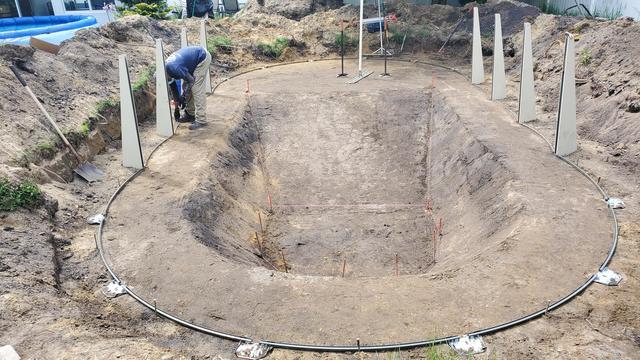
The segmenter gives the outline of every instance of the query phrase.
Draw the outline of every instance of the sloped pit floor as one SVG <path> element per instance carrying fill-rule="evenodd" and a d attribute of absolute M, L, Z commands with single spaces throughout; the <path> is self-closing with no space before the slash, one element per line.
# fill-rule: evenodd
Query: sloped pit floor
<path fill-rule="evenodd" d="M 510 114 L 460 77 L 434 68 L 395 64 L 392 80 L 373 77 L 353 86 L 334 78 L 339 64 L 323 62 L 280 67 L 243 75 L 222 85 L 210 100 L 211 127 L 198 133 L 182 131 L 156 152 L 147 170 L 127 186 L 113 204 L 104 233 L 105 245 L 113 267 L 133 290 L 148 300 L 155 299 L 159 308 L 203 326 L 257 339 L 314 344 L 350 344 L 358 337 L 365 344 L 403 342 L 468 332 L 517 318 L 569 293 L 596 271 L 610 245 L 610 229 L 606 208 L 585 179 L 549 154 L 544 143 L 513 123 Z M 445 233 L 438 246 L 438 261 L 433 265 L 431 234 L 434 218 L 445 217 Z M 258 230 L 257 211 L 264 215 L 266 250 L 260 252 L 253 236 Z M 290 274 L 275 270 L 282 247 L 290 265 Z M 431 72 L 438 76 L 438 88 L 433 99 L 424 85 L 431 83 Z M 425 200 L 433 197 L 434 212 L 425 212 Z M 273 214 L 267 214 L 267 193 L 273 198 Z M 251 96 L 243 95 L 247 78 L 251 81 Z M 399 259 L 400 276 L 395 276 L 395 253 Z M 347 259 L 346 277 L 341 277 L 342 260 Z"/>
<path fill-rule="evenodd" d="M 259 131 L 265 171 L 268 176 L 268 191 L 272 198 L 273 212 L 266 222 L 265 241 L 277 243 L 276 248 L 282 249 L 291 272 L 297 274 L 326 276 L 341 275 L 343 265 L 347 276 L 382 276 L 394 274 L 397 253 L 399 271 L 404 274 L 423 273 L 433 263 L 431 215 L 424 210 L 428 192 L 426 180 L 428 109 L 428 95 L 422 91 L 400 90 L 386 95 L 383 90 L 372 90 L 366 93 L 333 92 L 330 97 L 320 93 L 298 95 L 295 103 L 290 102 L 292 94 L 255 94 L 250 101 L 250 113 Z M 281 254 L 275 253 L 272 262 L 281 262 Z"/>

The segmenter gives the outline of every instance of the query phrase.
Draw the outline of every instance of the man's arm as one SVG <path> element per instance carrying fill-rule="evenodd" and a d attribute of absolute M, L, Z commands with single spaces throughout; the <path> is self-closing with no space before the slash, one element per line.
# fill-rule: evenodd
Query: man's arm
<path fill-rule="evenodd" d="M 180 95 L 177 84 L 177 81 L 173 80 L 169 83 L 172 97 L 177 104 L 179 108 L 183 108 L 186 106 L 185 102 L 184 97 Z"/>
<path fill-rule="evenodd" d="M 183 92 L 182 92 L 185 98 L 191 94 L 191 89 L 195 80 L 193 76 L 187 72 L 186 71 L 183 80 L 183 84 L 182 89 L 183 87 Z"/>

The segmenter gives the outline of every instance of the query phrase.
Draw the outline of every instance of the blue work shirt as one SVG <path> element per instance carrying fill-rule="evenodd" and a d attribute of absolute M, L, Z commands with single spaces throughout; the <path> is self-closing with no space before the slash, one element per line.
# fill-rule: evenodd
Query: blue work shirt
<path fill-rule="evenodd" d="M 174 79 L 181 79 L 191 83 L 194 81 L 193 75 L 195 70 L 199 63 L 203 61 L 206 57 L 206 52 L 203 47 L 197 46 L 189 46 L 176 51 L 167 58 L 165 66 L 166 71 L 169 76 Z"/>

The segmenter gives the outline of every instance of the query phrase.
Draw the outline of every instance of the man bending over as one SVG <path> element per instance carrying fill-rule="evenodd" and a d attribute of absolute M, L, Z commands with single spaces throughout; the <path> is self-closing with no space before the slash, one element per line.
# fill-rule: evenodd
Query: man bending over
<path fill-rule="evenodd" d="M 174 99 L 178 103 L 179 107 L 184 109 L 186 107 L 184 115 L 176 120 L 183 123 L 190 122 L 189 129 L 194 130 L 207 125 L 206 114 L 206 96 L 205 81 L 211 61 L 211 55 L 207 50 L 199 46 L 191 46 L 180 49 L 169 56 L 166 61 L 165 69 L 168 76 L 172 94 Z M 182 80 L 182 96 L 179 95 L 177 84 L 175 80 Z"/>

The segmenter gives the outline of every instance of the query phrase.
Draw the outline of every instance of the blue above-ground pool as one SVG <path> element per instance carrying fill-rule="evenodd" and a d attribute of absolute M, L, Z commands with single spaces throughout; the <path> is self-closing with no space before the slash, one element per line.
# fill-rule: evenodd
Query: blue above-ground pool
<path fill-rule="evenodd" d="M 42 16 L 11 18 L 0 18 L 0 44 L 10 44 L 25 45 L 29 44 L 29 38 L 34 37 L 58 45 L 63 41 L 72 37 L 75 32 L 82 28 L 97 26 L 97 22 L 95 18 L 91 16 L 64 15 L 66 16 Z"/>

